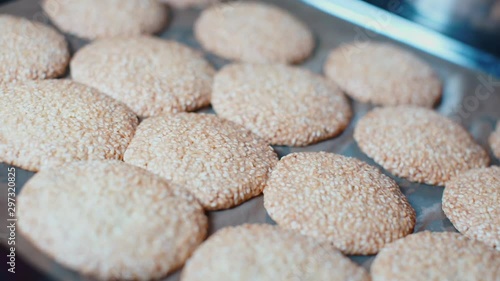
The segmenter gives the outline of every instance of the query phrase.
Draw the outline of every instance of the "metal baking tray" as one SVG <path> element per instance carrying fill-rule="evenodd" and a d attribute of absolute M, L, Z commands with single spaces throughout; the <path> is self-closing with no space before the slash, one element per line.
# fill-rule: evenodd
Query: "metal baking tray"
<path fill-rule="evenodd" d="M 487 139 L 500 117 L 500 81 L 488 74 L 465 68 L 446 60 L 419 51 L 407 45 L 402 45 L 391 39 L 325 13 L 301 1 L 279 0 L 271 0 L 270 2 L 289 11 L 308 25 L 314 31 L 317 46 L 312 57 L 305 61 L 301 66 L 322 74 L 323 64 L 330 50 L 343 43 L 364 40 L 389 41 L 411 50 L 433 66 L 444 83 L 444 93 L 442 101 L 435 109 L 440 113 L 453 118 L 465 126 L 481 145 L 488 148 Z M 416 232 L 424 230 L 439 231 L 456 231 L 442 211 L 441 207 L 442 187 L 411 183 L 406 180 L 393 177 L 399 184 L 417 213 Z M 18 268 L 16 275 L 18 280 L 93 280 L 62 267 L 36 249 L 19 234 L 16 237 L 16 257 L 41 272 L 40 277 L 23 277 L 22 268 Z M 374 162 L 361 152 L 353 140 L 353 128 L 357 121 L 374 106 L 351 101 L 355 115 L 349 127 L 338 137 L 311 146 L 298 148 L 278 146 L 274 148 L 281 157 L 293 152 L 308 151 L 328 151 L 358 158 L 378 167 Z M 233 209 L 208 213 L 210 224 L 209 234 L 227 226 L 248 223 L 272 223 L 263 206 L 263 197 L 259 196 Z M 200 11 L 192 9 L 183 11 L 172 11 L 170 25 L 158 37 L 178 41 L 203 51 L 193 36 L 192 26 Z M 19 0 L 0 6 L 0 12 L 15 15 L 51 24 L 40 8 L 38 1 L 28 0 Z M 0 163 L 0 221 L 7 222 L 7 173 L 8 165 Z M 16 169 L 17 194 L 34 173 Z M 67 36 L 72 53 L 89 42 L 72 36 Z M 351 256 L 354 261 L 369 269 L 374 256 Z M 229 62 L 228 61 L 205 52 L 206 57 L 217 69 Z M 1 243 L 5 245 L 8 233 L 5 227 L 0 227 Z M 180 270 L 163 279 L 170 281 L 179 280 Z M 16 278 L 1 272 L 0 277 L 7 276 L 1 280 L 15 280 Z M 493 164 L 499 164 L 488 147 Z M 202 112 L 214 112 L 205 108 Z M 6 265 L 1 270 L 6 272 Z"/>

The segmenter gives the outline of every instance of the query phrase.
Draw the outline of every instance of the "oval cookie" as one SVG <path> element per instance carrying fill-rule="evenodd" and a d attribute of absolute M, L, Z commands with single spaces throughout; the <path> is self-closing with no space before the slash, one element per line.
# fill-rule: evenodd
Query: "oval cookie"
<path fill-rule="evenodd" d="M 436 233 L 426 231 L 407 236 L 388 245 L 377 255 L 371 266 L 372 281 L 405 281 L 426 280 L 481 281 L 497 281 L 500 274 L 500 253 L 479 242 L 471 240 L 457 233 L 446 232 Z"/>
<path fill-rule="evenodd" d="M 184 111 L 191 111 L 209 105 L 214 70 L 200 54 L 188 47 L 176 42 L 162 40 L 151 37 L 139 37 L 135 38 L 120 38 L 101 40 L 88 45 L 77 52 L 71 63 L 72 79 L 91 86 L 114 98 L 123 102 L 131 108 L 141 117 L 147 117 L 164 113 Z"/>
<path fill-rule="evenodd" d="M 204 238 L 208 227 L 207 219 L 202 208 L 192 195 L 173 186 L 162 179 L 142 169 L 117 161 L 72 162 L 61 168 L 44 170 L 34 176 L 23 188 L 19 197 L 19 227 L 23 235 L 38 248 L 62 264 L 81 273 L 94 276 L 101 280 L 146 280 L 157 279 L 180 267 Z"/>
<path fill-rule="evenodd" d="M 331 153 L 320 152 L 318 153 L 293 153 L 282 158 L 272 173 L 264 192 L 264 205 L 271 218 L 284 228 L 295 230 L 302 234 L 312 236 L 321 240 L 330 242 L 346 254 L 360 254 L 365 255 L 377 253 L 385 244 L 402 237 L 412 232 L 415 224 L 415 212 L 394 181 L 381 173 L 378 169 L 358 160 Z"/>
<path fill-rule="evenodd" d="M 18 81 L 44 79 L 57 77 L 64 74 L 69 60 L 69 53 L 67 43 L 62 35 L 57 32 L 53 29 L 43 24 L 8 15 L 0 15 L 0 44 L 1 48 L 0 57 L 0 83 Z"/>
<path fill-rule="evenodd" d="M 493 167 L 471 170 L 457 176 L 446 183 L 446 187 L 443 194 L 443 211 L 453 224 L 455 228 L 469 238 L 481 241 L 495 248 L 500 249 L 500 167 L 496 166 Z"/>
<path fill-rule="evenodd" d="M 216 5 L 204 10 L 196 22 L 194 28 L 194 32 L 197 39 L 205 49 L 227 59 L 258 63 L 297 63 L 303 61 L 312 53 L 314 46 L 314 39 L 310 30 L 300 21 L 282 9 L 260 2 L 238 2 L 240 1 Z"/>
<path fill-rule="evenodd" d="M 271 147 L 265 142 L 250 132 L 235 124 L 218 118 L 214 115 L 187 113 L 148 118 L 141 123 L 134 138 L 126 151 L 124 160 L 129 163 L 149 170 L 165 178 L 190 190 L 207 210 L 217 210 L 233 207 L 261 193 L 270 172 L 279 159 Z"/>
<path fill-rule="evenodd" d="M 125 150 L 133 136 L 138 122 L 136 115 L 124 105 L 108 97 L 89 87 L 67 80 L 41 80 L 0 85 L 0 154 L 0 161 L 19 166 L 28 170 L 36 171 L 45 166 L 58 165 L 75 160 L 122 159 Z"/>
<path fill-rule="evenodd" d="M 168 21 L 168 11 L 167 7 L 156 0 L 87 0 L 83 1 L 77 0 L 43 0 L 41 4 L 44 11 L 55 25 L 62 31 L 87 39 L 93 39 L 111 37 L 128 37 L 137 36 L 143 34 L 152 34 L 161 31 L 166 25 Z"/>
<path fill-rule="evenodd" d="M 338 87 L 324 78 L 309 71 L 290 66 L 280 65 L 234 64 L 225 67 L 216 74 L 212 96 L 212 104 L 215 111 L 221 117 L 242 125 L 273 144 L 278 145 L 303 146 L 336 136 L 346 128 L 350 120 L 352 112 L 348 101 Z"/>
<path fill-rule="evenodd" d="M 489 142 L 492 150 L 495 156 L 500 159 L 500 122 L 497 123 L 496 131 L 492 133 L 492 134 L 489 139 Z"/>
<path fill-rule="evenodd" d="M 378 108 L 368 113 L 360 120 L 355 128 L 354 137 L 360 149 L 379 164 L 395 175 L 412 181 L 434 185 L 443 185 L 454 176 L 460 173 L 474 168 L 485 167 L 489 162 L 489 157 L 486 152 L 463 127 L 429 109 L 406 106 L 387 108 Z"/>
<path fill-rule="evenodd" d="M 411 53 L 396 46 L 385 43 L 365 42 L 360 44 L 344 45 L 332 51 L 325 64 L 324 69 L 326 76 L 336 82 L 349 96 L 358 101 L 380 105 L 401 105 L 408 104 L 426 107 L 433 107 L 439 100 L 442 94 L 442 83 L 429 65 Z"/>
<path fill-rule="evenodd" d="M 217 232 L 198 248 L 186 264 L 181 277 L 181 281 L 195 281 L 199 280 L 214 281 L 222 280 L 231 281 L 246 281 L 257 280 L 264 281 L 287 280 L 332 281 L 370 281 L 369 276 L 366 271 L 349 260 L 330 244 L 317 242 L 313 238 L 304 236 L 269 225 L 247 225 L 225 228 Z"/>

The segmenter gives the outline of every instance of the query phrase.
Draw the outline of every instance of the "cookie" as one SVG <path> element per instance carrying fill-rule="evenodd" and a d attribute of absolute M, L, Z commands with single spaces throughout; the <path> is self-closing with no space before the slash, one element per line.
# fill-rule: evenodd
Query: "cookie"
<path fill-rule="evenodd" d="M 171 6 L 172 7 L 179 9 L 184 9 L 194 7 L 202 7 L 206 6 L 220 2 L 220 0 L 160 0 L 160 2 L 165 3 Z"/>
<path fill-rule="evenodd" d="M 495 167 L 484 168 L 471 170 L 460 175 L 447 182 L 443 195 L 443 200 L 442 207 L 444 212 L 453 224 L 457 230 L 469 238 L 481 241 L 495 248 L 500 249 L 500 211 L 499 207 L 500 197 L 500 167 L 494 166 Z"/>
<path fill-rule="evenodd" d="M 43 0 L 41 4 L 44 11 L 58 28 L 65 32 L 87 39 L 94 39 L 112 37 L 128 37 L 137 36 L 143 34 L 151 34 L 159 32 L 165 27 L 168 22 L 168 10 L 165 5 L 156 0 L 88 0 L 84 1 L 74 0 Z"/>
<path fill-rule="evenodd" d="M 211 65 L 198 53 L 190 48 L 177 42 L 161 40 L 151 37 L 139 37 L 135 38 L 116 38 L 97 41 L 79 50 L 71 62 L 72 79 L 93 87 L 112 97 L 125 103 L 141 117 L 147 117 L 167 113 L 186 111 L 193 111 L 202 107 L 209 105 L 213 76 L 215 72 Z"/>
<path fill-rule="evenodd" d="M 2 49 L 0 53 L 0 83 L 18 81 L 44 79 L 57 77 L 64 74 L 69 60 L 69 53 L 67 43 L 64 37 L 53 29 L 40 23 L 34 22 L 21 18 L 8 15 L 0 15 L 0 45 Z"/>
<path fill-rule="evenodd" d="M 138 123 L 136 115 L 124 105 L 104 95 L 93 89 L 69 80 L 38 80 L 0 85 L 0 154 L 0 161 L 15 165 L 27 170 L 36 171 L 45 166 L 59 165 L 76 160 L 122 159 L 125 150 L 133 136 Z"/>
<path fill-rule="evenodd" d="M 260 2 L 243 2 L 220 3 L 204 10 L 195 23 L 194 32 L 197 39 L 205 49 L 227 59 L 257 63 L 299 63 L 311 55 L 315 45 L 313 35 L 306 25 L 287 12 L 277 7 Z"/>
<path fill-rule="evenodd" d="M 497 123 L 497 128 L 495 132 L 493 132 L 489 139 L 490 145 L 493 152 L 496 157 L 500 159 L 500 122 Z"/>
<path fill-rule="evenodd" d="M 454 176 L 471 169 L 485 167 L 489 164 L 489 157 L 487 153 L 464 128 L 445 117 L 429 109 L 420 108 L 409 106 L 397 106 L 399 107 L 378 108 L 366 114 L 358 123 L 355 128 L 354 137 L 360 149 L 377 163 L 393 174 L 411 181 L 433 185 L 443 185 Z"/>
<path fill-rule="evenodd" d="M 289 66 L 278 65 L 234 64 L 224 67 L 215 77 L 212 98 L 212 106 L 219 116 L 244 126 L 269 142 L 276 145 L 303 146 L 336 136 L 346 128 L 352 116 L 352 112 L 348 101 L 338 87 L 326 79 L 307 70 Z"/>
<path fill-rule="evenodd" d="M 304 236 L 269 225 L 246 224 L 241 226 L 225 228 L 217 232 L 198 248 L 186 264 L 181 276 L 181 281 L 193 281 L 198 280 L 215 281 L 222 280 L 233 281 L 259 280 L 264 281 L 287 280 L 300 280 L 319 281 L 323 280 L 348 281 L 366 281 L 370 280 L 368 273 L 363 269 L 345 257 L 330 244 L 317 242 L 314 238 Z"/>
<path fill-rule="evenodd" d="M 216 210 L 230 208 L 260 194 L 263 188 L 271 170 L 278 161 L 277 155 L 268 144 L 244 128 L 230 122 L 218 118 L 214 115 L 187 113 L 174 114 L 149 118 L 141 123 L 134 138 L 127 149 L 124 158 L 125 162 L 147 169 L 191 191 L 207 210 Z"/>
<path fill-rule="evenodd" d="M 372 281 L 399 281 L 432 280 L 473 281 L 479 280 L 486 281 L 497 281 L 500 274 L 500 253 L 479 242 L 471 240 L 457 233 L 446 232 L 436 233 L 426 231 L 407 236 L 388 245 L 376 256 L 371 267 Z"/>
<path fill-rule="evenodd" d="M 415 224 L 416 214 L 396 183 L 377 169 L 359 160 L 331 153 L 319 152 L 315 153 L 294 153 L 283 157 L 273 171 L 264 191 L 264 205 L 271 218 L 280 226 L 289 229 L 329 242 L 346 254 L 361 255 L 375 254 L 387 243 L 405 236 L 412 232 Z"/>
<path fill-rule="evenodd" d="M 166 181 L 142 169 L 117 161 L 83 161 L 71 163 L 60 168 L 50 168 L 37 174 L 24 186 L 18 199 L 18 215 L 20 231 L 31 243 L 63 265 L 87 275 L 94 276 L 101 280 L 146 280 L 157 279 L 180 267 L 205 237 L 208 225 L 203 209 L 192 195 L 171 185 Z"/>
<path fill-rule="evenodd" d="M 332 51 L 325 64 L 324 69 L 326 76 L 336 82 L 350 97 L 361 102 L 379 105 L 412 105 L 426 107 L 432 107 L 440 100 L 442 93 L 442 83 L 431 67 L 412 53 L 390 44 L 373 42 L 363 42 L 365 43 L 344 45 Z"/>

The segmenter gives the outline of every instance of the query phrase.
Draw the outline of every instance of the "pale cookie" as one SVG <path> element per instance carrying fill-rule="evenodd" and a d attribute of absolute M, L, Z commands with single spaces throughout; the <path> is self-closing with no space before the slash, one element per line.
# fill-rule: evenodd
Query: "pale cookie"
<path fill-rule="evenodd" d="M 175 8 L 182 9 L 184 9 L 194 7 L 202 7 L 217 3 L 221 1 L 222 0 L 160 0 L 160 2 L 165 3 Z"/>
<path fill-rule="evenodd" d="M 63 265 L 87 275 L 94 276 L 101 280 L 146 280 L 157 279 L 180 267 L 202 241 L 206 235 L 208 223 L 202 207 L 192 195 L 171 185 L 166 181 L 142 169 L 117 161 L 83 161 L 71 163 L 63 167 L 46 169 L 35 175 L 23 188 L 19 197 L 18 219 L 21 232 L 31 243 Z"/>
<path fill-rule="evenodd" d="M 225 228 L 217 232 L 198 248 L 186 264 L 181 276 L 181 281 L 196 281 L 200 280 L 211 281 L 225 280 L 230 281 L 251 281 L 255 280 L 266 281 L 289 280 L 316 281 L 369 281 L 370 277 L 367 272 L 344 256 L 329 243 L 321 243 L 312 238 L 288 231 L 275 226 L 267 225 L 246 225 Z"/>
<path fill-rule="evenodd" d="M 500 159 L 500 122 L 498 122 L 497 125 L 496 131 L 492 133 L 492 134 L 489 139 L 489 142 L 492 150 L 495 156 Z"/>
<path fill-rule="evenodd" d="M 212 95 L 212 104 L 215 111 L 221 117 L 242 125 L 273 144 L 278 145 L 303 146 L 333 137 L 340 133 L 348 126 L 352 113 L 348 100 L 336 85 L 324 78 L 307 70 L 289 66 L 279 65 L 234 64 L 225 67 L 216 75 Z"/>
<path fill-rule="evenodd" d="M 150 37 L 139 37 L 135 38 L 120 38 L 100 40 L 88 45 L 77 52 L 71 63 L 71 74 L 73 79 L 93 87 L 112 97 L 125 103 L 141 117 L 147 117 L 164 113 L 191 111 L 209 105 L 213 78 L 215 71 L 205 59 L 200 54 L 188 47 L 173 41 L 167 41 Z"/>
<path fill-rule="evenodd" d="M 409 104 L 426 107 L 433 107 L 439 100 L 442 94 L 442 84 L 432 68 L 426 63 L 411 53 L 396 46 L 385 43 L 365 42 L 366 43 L 344 45 L 332 51 L 327 60 L 324 69 L 326 76 L 336 82 L 349 96 L 358 101 L 380 105 L 396 105 Z"/>
<path fill-rule="evenodd" d="M 412 232 L 415 224 L 416 214 L 396 183 L 377 169 L 359 160 L 331 153 L 320 152 L 318 153 L 296 153 L 285 156 L 274 169 L 264 191 L 264 205 L 271 218 L 281 226 L 331 243 L 346 254 L 362 255 L 375 254 L 387 243 L 405 236 Z"/>
<path fill-rule="evenodd" d="M 446 187 L 444 191 L 442 207 L 444 212 L 453 224 L 455 228 L 469 238 L 481 241 L 494 248 L 500 249 L 500 167 L 494 166 L 489 168 L 475 169 L 459 175 L 446 183 Z"/>
<path fill-rule="evenodd" d="M 388 245 L 379 252 L 371 266 L 372 281 L 414 281 L 427 280 L 474 281 L 497 281 L 500 274 L 500 253 L 477 241 L 471 240 L 457 233 L 446 232 L 436 233 L 426 231 L 407 236 Z"/>
<path fill-rule="evenodd" d="M 44 79 L 57 77 L 64 74 L 69 60 L 69 53 L 67 43 L 64 37 L 53 29 L 43 24 L 12 16 L 6 15 L 0 15 L 0 44 L 1 48 L 0 57 L 0 83 L 16 81 Z"/>
<path fill-rule="evenodd" d="M 216 210 L 230 208 L 260 194 L 267 180 L 271 170 L 278 161 L 277 155 L 268 144 L 244 128 L 225 120 L 220 119 L 213 115 L 189 113 L 174 114 L 149 118 L 143 121 L 138 128 L 136 135 L 125 153 L 124 160 L 129 163 L 149 170 L 173 182 L 190 190 L 207 210 Z"/>
<path fill-rule="evenodd" d="M 89 87 L 67 80 L 39 80 L 0 85 L 0 154 L 0 161 L 15 165 L 28 170 L 36 171 L 45 166 L 60 165 L 70 161 L 81 160 L 122 159 L 125 150 L 133 136 L 138 123 L 136 115 L 124 105 Z"/>
<path fill-rule="evenodd" d="M 194 32 L 197 39 L 205 49 L 227 59 L 258 63 L 298 63 L 309 57 L 315 46 L 313 35 L 306 25 L 287 12 L 275 6 L 259 2 L 242 2 L 238 1 L 216 5 L 204 10 L 195 23 Z"/>
<path fill-rule="evenodd" d="M 168 8 L 163 4 L 156 0 L 87 0 L 83 1 L 77 0 L 43 0 L 41 4 L 44 11 L 58 28 L 64 31 L 86 39 L 93 39 L 111 37 L 130 37 L 142 34 L 151 34 L 159 32 L 165 27 L 168 22 Z"/>
<path fill-rule="evenodd" d="M 399 106 L 387 108 L 378 108 L 368 113 L 358 122 L 354 132 L 354 138 L 361 150 L 387 170 L 397 176 L 416 182 L 434 185 L 443 185 L 454 176 L 471 169 L 485 167 L 489 164 L 489 157 L 487 153 L 464 128 L 445 117 L 429 109 L 420 108 L 409 106 Z"/>

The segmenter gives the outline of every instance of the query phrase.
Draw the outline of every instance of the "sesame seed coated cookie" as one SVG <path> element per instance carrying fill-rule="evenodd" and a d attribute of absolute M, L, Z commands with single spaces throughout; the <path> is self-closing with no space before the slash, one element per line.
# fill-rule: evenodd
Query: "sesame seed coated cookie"
<path fill-rule="evenodd" d="M 173 182 L 190 190 L 207 210 L 216 210 L 229 208 L 240 204 L 247 200 L 260 194 L 267 180 L 271 170 L 278 161 L 277 155 L 267 143 L 242 127 L 213 115 L 189 113 L 174 114 L 149 118 L 141 123 L 134 138 L 125 153 L 124 160 L 129 163 L 149 170 Z"/>
<path fill-rule="evenodd" d="M 93 87 L 112 97 L 125 103 L 141 117 L 147 117 L 164 113 L 184 111 L 191 111 L 209 105 L 213 76 L 215 71 L 205 59 L 197 52 L 186 46 L 176 42 L 162 40 L 151 37 L 138 37 L 134 38 L 118 38 L 101 40 L 88 45 L 77 52 L 71 63 L 72 79 Z"/>
<path fill-rule="evenodd" d="M 44 11 L 50 18 L 53 23 L 61 30 L 86 39 L 93 39 L 111 37 L 123 37 L 136 36 L 142 34 L 152 34 L 161 31 L 166 25 L 168 21 L 168 10 L 165 5 L 156 0 L 87 0 L 83 1 L 77 0 L 43 0 L 41 4 Z"/>
<path fill-rule="evenodd" d="M 196 22 L 194 28 L 195 36 L 204 48 L 224 58 L 255 63 L 297 63 L 303 61 L 312 53 L 315 43 L 311 31 L 300 21 L 286 11 L 274 6 L 260 2 L 243 2 L 220 3 L 204 10 Z"/>
<path fill-rule="evenodd" d="M 6 15 L 0 15 L 0 44 L 1 48 L 0 57 L 0 83 L 17 81 L 30 80 L 53 78 L 61 75 L 65 72 L 69 59 L 69 53 L 67 43 L 62 35 L 53 29 L 40 23 L 30 21 L 22 18 Z"/>
<path fill-rule="evenodd" d="M 492 133 L 489 140 L 491 148 L 496 157 L 500 159 L 500 122 L 497 123 L 496 131 Z"/>
<path fill-rule="evenodd" d="M 401 105 L 408 104 L 426 107 L 432 107 L 438 102 L 442 94 L 442 83 L 430 66 L 413 54 L 396 46 L 385 43 L 366 42 L 361 44 L 344 45 L 332 51 L 327 60 L 324 69 L 325 75 L 334 81 L 352 98 L 362 102 L 380 105 Z"/>
<path fill-rule="evenodd" d="M 321 152 L 317 153 L 294 153 L 283 157 L 273 171 L 264 191 L 264 205 L 270 217 L 282 227 L 298 231 L 302 234 L 312 236 L 321 240 L 330 242 L 346 254 L 375 254 L 387 243 L 405 236 L 412 232 L 415 224 L 416 214 L 396 183 L 377 169 L 359 160 L 331 153 Z"/>
<path fill-rule="evenodd" d="M 411 281 L 424 280 L 483 281 L 497 281 L 500 274 L 500 253 L 477 241 L 471 240 L 457 233 L 446 232 L 436 233 L 424 231 L 406 237 L 387 245 L 376 257 L 371 266 L 372 281 Z"/>
<path fill-rule="evenodd" d="M 305 236 L 270 225 L 246 225 L 225 228 L 217 232 L 198 248 L 186 264 L 181 277 L 182 281 L 212 280 L 243 281 L 259 280 L 264 281 L 287 280 L 318 281 L 369 281 L 370 277 L 366 271 L 352 262 L 329 243 L 321 243 L 310 237 Z"/>
<path fill-rule="evenodd" d="M 392 173 L 397 176 L 405 178 L 411 181 L 433 185 L 443 185 L 454 176 L 470 169 L 485 167 L 489 164 L 489 157 L 485 150 L 481 147 L 465 129 L 451 120 L 429 109 L 406 106 L 378 108 L 368 113 L 360 120 L 355 128 L 354 137 L 360 149 L 379 164 Z"/>
<path fill-rule="evenodd" d="M 23 188 L 18 200 L 19 209 L 18 214 L 20 231 L 31 243 L 63 265 L 87 275 L 94 276 L 101 280 L 146 280 L 157 279 L 180 267 L 205 237 L 208 226 L 207 219 L 201 206 L 191 194 L 171 185 L 166 181 L 142 169 L 117 161 L 83 161 L 71 163 L 61 168 L 49 168 L 35 175 Z"/>
<path fill-rule="evenodd" d="M 159 1 L 167 4 L 175 8 L 182 9 L 194 7 L 202 7 L 220 2 L 220 0 L 161 0 Z"/>
<path fill-rule="evenodd" d="M 443 194 L 443 211 L 453 224 L 455 228 L 469 238 L 481 241 L 495 248 L 500 249 L 500 167 L 494 165 L 493 167 L 470 170 L 455 177 L 446 183 L 446 187 Z"/>
<path fill-rule="evenodd" d="M 303 146 L 336 136 L 346 128 L 350 120 L 352 113 L 348 100 L 336 85 L 324 78 L 307 70 L 289 66 L 281 65 L 235 64 L 225 67 L 216 74 L 212 95 L 212 104 L 215 111 L 221 117 L 242 125 L 273 144 L 278 145 Z"/>
<path fill-rule="evenodd" d="M 0 161 L 19 166 L 28 170 L 36 171 L 45 166 L 57 165 L 76 160 L 122 159 L 126 148 L 132 138 L 138 123 L 136 115 L 124 105 L 89 87 L 67 80 L 36 80 L 0 85 L 0 152 Z"/>

